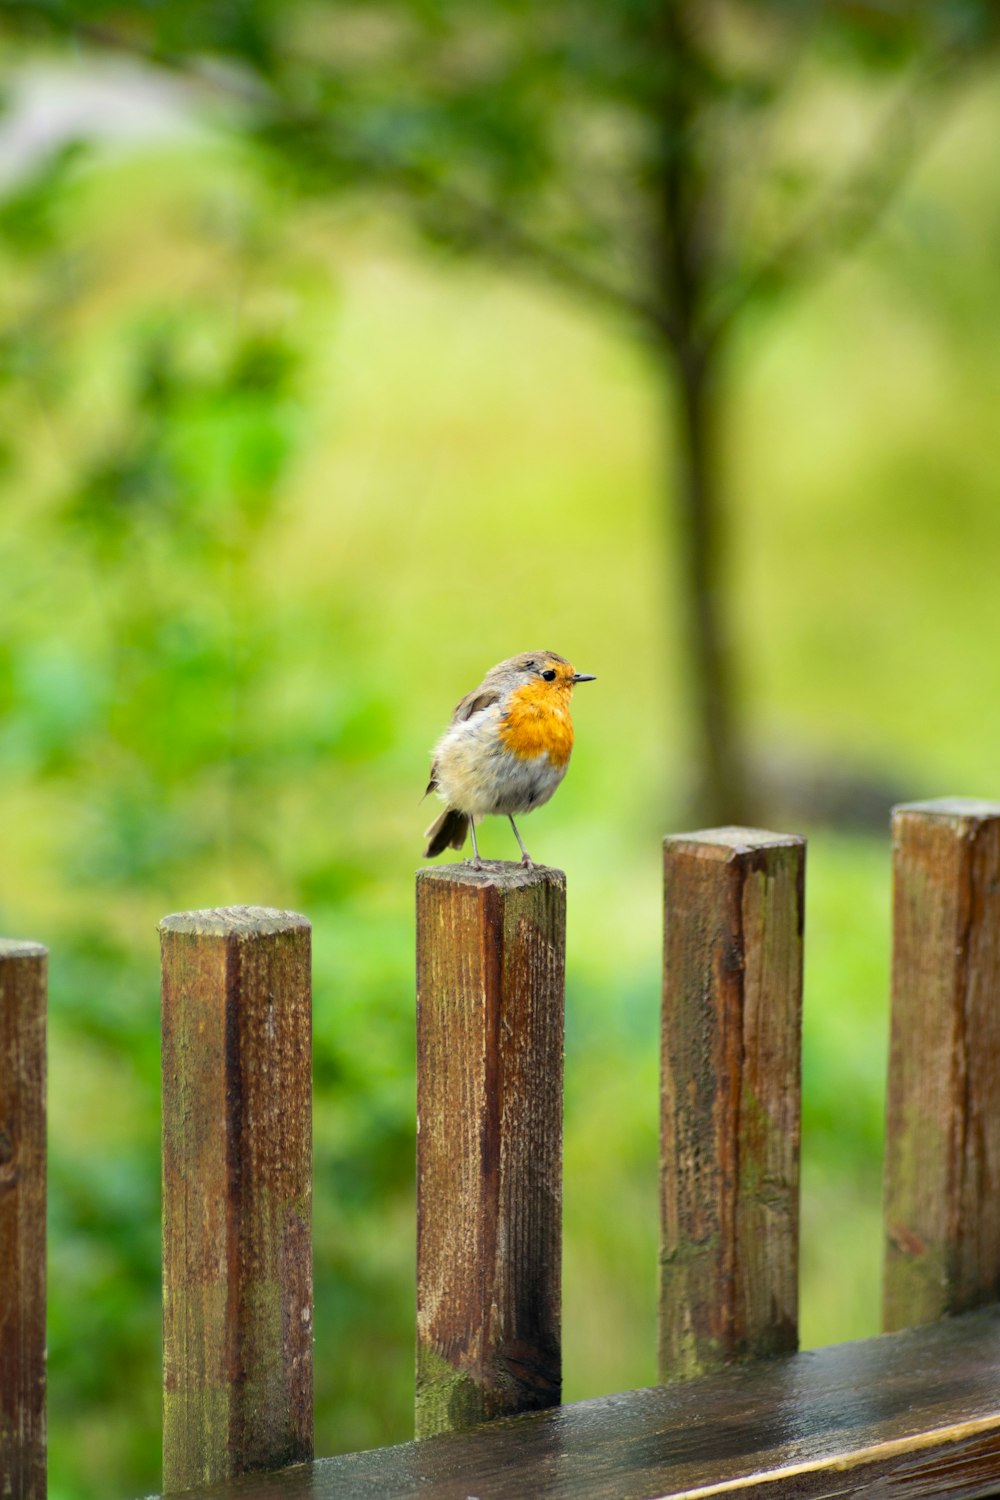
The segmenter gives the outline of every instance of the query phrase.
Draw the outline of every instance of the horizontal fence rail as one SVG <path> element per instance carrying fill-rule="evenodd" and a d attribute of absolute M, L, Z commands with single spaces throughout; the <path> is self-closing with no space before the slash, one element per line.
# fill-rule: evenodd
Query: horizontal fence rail
<path fill-rule="evenodd" d="M 420 1442 L 326 1459 L 270 1477 L 249 1478 L 202 1492 L 199 1500 L 655 1500 L 846 1500 L 968 1500 L 996 1495 L 1000 1463 L 1000 1312 L 994 1308 L 919 1329 L 816 1351 L 729 1366 L 707 1377 L 590 1400 Z"/>
<path fill-rule="evenodd" d="M 562 872 L 505 865 L 440 867 L 417 874 L 417 1435 L 434 1441 L 312 1463 L 311 1045 L 310 926 L 300 915 L 248 907 L 176 914 L 162 921 L 164 1491 L 264 1499 L 331 1495 L 509 1500 L 533 1494 L 615 1500 L 752 1492 L 758 1496 L 980 1496 L 1000 1490 L 1000 891 L 1000 805 L 957 800 L 899 807 L 893 819 L 894 927 L 885 1181 L 885 1326 L 905 1333 L 797 1355 L 799 1139 L 805 843 L 799 838 L 740 828 L 668 837 L 664 846 L 664 966 L 661 1035 L 660 1388 L 562 1407 L 560 1271 L 566 883 Z M 0 943 L 0 1496 L 45 1497 L 44 1247 L 45 1137 L 45 950 L 33 944 Z"/>

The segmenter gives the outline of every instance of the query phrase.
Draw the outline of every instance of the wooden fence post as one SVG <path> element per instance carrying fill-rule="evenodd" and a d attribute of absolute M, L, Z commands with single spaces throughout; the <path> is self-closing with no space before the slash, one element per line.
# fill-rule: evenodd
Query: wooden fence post
<path fill-rule="evenodd" d="M 888 1331 L 921 1324 L 1000 1297 L 1000 805 L 961 798 L 901 805 L 893 815 L 894 874 L 892 1008 L 885 1162 L 886 1252 L 884 1286 L 884 1325 Z"/>
<path fill-rule="evenodd" d="M 46 986 L 47 950 L 36 943 L 0 940 L 0 1494 L 13 1500 L 44 1500 L 46 1493 Z"/>
<path fill-rule="evenodd" d="M 418 1247 L 416 1427 L 420 1437 L 502 1415 L 558 1404 L 561 1394 L 560 1314 L 562 1109 L 565 931 L 565 878 L 562 871 L 495 864 L 480 871 L 457 865 L 417 872 Z"/>
<path fill-rule="evenodd" d="M 262 1468 L 276 1468 L 312 1457 L 311 1050 L 310 927 L 301 916 L 251 906 L 168 915 L 161 924 L 162 972 L 163 1167 L 164 1491 L 176 1491 Z"/>
<path fill-rule="evenodd" d="M 664 842 L 664 977 L 662 1021 L 660 1378 L 663 1382 L 704 1372 L 735 1358 L 793 1351 L 797 1345 L 797 1311 L 802 947 L 805 840 L 751 829 L 725 828 L 669 837 Z"/>

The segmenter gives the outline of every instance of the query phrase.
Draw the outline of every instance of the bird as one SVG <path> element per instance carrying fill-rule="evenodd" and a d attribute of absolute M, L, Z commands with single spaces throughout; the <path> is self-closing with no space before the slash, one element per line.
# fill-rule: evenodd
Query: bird
<path fill-rule="evenodd" d="M 569 704 L 576 683 L 597 680 L 593 674 L 577 672 L 563 656 L 551 651 L 526 651 L 502 661 L 488 671 L 479 686 L 459 700 L 447 729 L 434 748 L 427 793 L 436 792 L 446 807 L 426 831 L 424 857 L 435 857 L 450 847 L 460 851 L 471 833 L 474 869 L 482 869 L 475 828 L 484 815 L 507 815 L 520 849 L 522 866 L 534 867 L 513 817 L 548 802 L 565 775 L 575 738 Z"/>

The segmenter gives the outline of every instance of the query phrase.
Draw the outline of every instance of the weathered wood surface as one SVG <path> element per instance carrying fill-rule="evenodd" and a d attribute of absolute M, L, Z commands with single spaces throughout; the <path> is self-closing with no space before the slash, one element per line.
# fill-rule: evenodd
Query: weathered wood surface
<path fill-rule="evenodd" d="M 664 841 L 664 977 L 662 1018 L 660 1379 L 665 1381 L 706 1372 L 731 1359 L 792 1351 L 797 1343 L 801 1015 L 805 844 L 803 839 L 734 827 L 669 837 Z"/>
<path fill-rule="evenodd" d="M 557 870 L 493 863 L 478 872 L 466 864 L 422 870 L 417 875 L 417 1166 L 418 1240 L 416 1421 L 418 1436 L 469 1426 L 482 1419 L 556 1404 L 561 1392 L 560 1321 L 562 1110 L 565 934 L 565 876 Z"/>
<path fill-rule="evenodd" d="M 310 925 L 299 915 L 253 907 L 174 914 L 161 922 L 162 976 L 163 1161 L 164 1489 L 170 1492 L 252 1470 L 312 1457 L 311 1050 Z"/>
<path fill-rule="evenodd" d="M 13 1500 L 44 1500 L 46 1485 L 46 993 L 47 949 L 36 943 L 0 940 L 0 1494 Z"/>
<path fill-rule="evenodd" d="M 884 1324 L 889 1329 L 911 1326 L 1000 1297 L 1000 804 L 954 799 L 900 806 L 893 815 L 894 919 L 891 1034 L 885 1163 L 886 1254 L 884 1288 Z"/>
<path fill-rule="evenodd" d="M 690 1500 L 731 1494 L 753 1500 L 940 1500 L 968 1500 L 1000 1493 L 1000 1310 L 993 1308 L 912 1331 L 721 1370 L 710 1376 L 493 1422 L 476 1430 L 367 1453 L 347 1455 L 201 1492 L 204 1500 L 572 1500 Z"/>

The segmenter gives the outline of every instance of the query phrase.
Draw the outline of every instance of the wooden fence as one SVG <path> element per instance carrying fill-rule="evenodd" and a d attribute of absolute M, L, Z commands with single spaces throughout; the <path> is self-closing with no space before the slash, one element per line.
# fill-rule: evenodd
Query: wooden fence
<path fill-rule="evenodd" d="M 261 1500 L 333 1497 L 512 1500 L 516 1497 L 805 1496 L 982 1496 L 1000 1491 L 1000 804 L 956 800 L 909 805 L 895 811 L 892 1018 L 885 1172 L 885 1337 L 796 1354 L 804 841 L 754 830 L 721 829 L 665 839 L 659 1387 L 561 1407 L 560 1258 L 565 879 L 557 870 L 451 866 L 417 875 L 418 1191 L 417 1442 L 369 1453 L 312 1461 L 310 925 L 298 915 L 249 907 L 171 915 L 162 922 L 164 1489 Z M 45 1495 L 45 950 L 35 943 L 0 943 L 0 1496 L 36 1500 Z"/>

